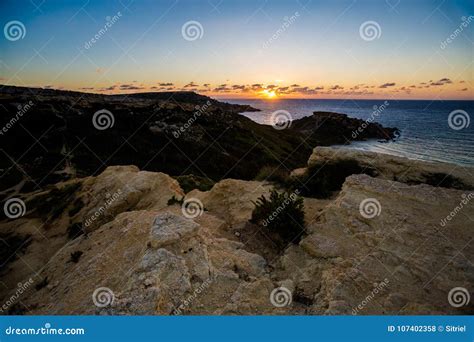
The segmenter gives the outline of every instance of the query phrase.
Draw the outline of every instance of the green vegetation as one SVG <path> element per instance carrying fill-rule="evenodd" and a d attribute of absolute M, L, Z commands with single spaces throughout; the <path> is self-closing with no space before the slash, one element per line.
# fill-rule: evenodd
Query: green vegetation
<path fill-rule="evenodd" d="M 294 180 L 292 184 L 292 188 L 298 189 L 302 196 L 320 198 L 327 198 L 335 191 L 341 190 L 343 183 L 348 176 L 355 174 L 367 174 L 374 177 L 376 174 L 375 170 L 367 167 L 363 167 L 355 160 L 341 160 L 339 161 L 332 161 L 325 163 L 319 163 L 311 166 L 305 176 L 297 180 Z"/>
<path fill-rule="evenodd" d="M 268 181 L 277 183 L 283 186 L 284 186 L 288 183 L 289 179 L 289 172 L 280 168 L 277 166 L 267 166 L 269 165 L 262 167 L 255 178 L 255 180 L 260 181 Z"/>
<path fill-rule="evenodd" d="M 173 194 L 172 198 L 169 199 L 167 203 L 167 205 L 173 205 L 175 204 L 182 205 L 184 201 L 184 197 L 180 198 L 182 199 L 177 199 Z"/>
<path fill-rule="evenodd" d="M 303 198 L 298 197 L 296 193 L 289 194 L 288 192 L 281 193 L 272 189 L 269 200 L 262 195 L 255 204 L 255 208 L 252 213 L 251 222 L 268 228 L 271 233 L 276 233 L 285 244 L 292 243 L 298 243 L 305 231 L 304 212 Z"/>
<path fill-rule="evenodd" d="M 209 178 L 205 177 L 198 176 L 191 174 L 185 175 L 175 177 L 178 182 L 185 193 L 187 193 L 192 190 L 197 189 L 201 191 L 207 191 L 211 189 L 215 183 L 214 181 Z"/>

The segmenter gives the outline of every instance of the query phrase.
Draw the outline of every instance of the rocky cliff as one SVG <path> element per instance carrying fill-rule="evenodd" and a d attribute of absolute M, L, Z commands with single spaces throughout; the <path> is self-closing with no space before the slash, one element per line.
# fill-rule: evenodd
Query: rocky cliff
<path fill-rule="evenodd" d="M 26 207 L 24 216 L 3 221 L 0 226 L 1 238 L 8 248 L 2 252 L 5 260 L 2 264 L 0 296 L 7 305 L 2 308 L 2 313 L 45 314 L 314 314 L 473 314 L 474 306 L 469 301 L 458 306 L 453 300 L 452 291 L 459 288 L 472 289 L 474 274 L 473 222 L 474 218 L 473 170 L 449 165 L 440 165 L 343 149 L 315 148 L 307 168 L 294 177 L 301 177 L 318 162 L 335 163 L 347 157 L 378 172 L 348 175 L 339 189 L 324 199 L 304 197 L 306 233 L 299 243 L 277 247 L 268 230 L 249 222 L 256 198 L 267 195 L 277 184 L 231 179 L 221 180 L 208 191 L 193 190 L 185 195 L 176 180 L 163 173 L 142 171 L 133 166 L 108 167 L 100 174 L 56 184 L 43 191 L 21 195 Z M 447 182 L 431 176 L 449 171 L 455 181 Z M 17 296 L 18 289 L 31 280 L 31 285 Z"/>

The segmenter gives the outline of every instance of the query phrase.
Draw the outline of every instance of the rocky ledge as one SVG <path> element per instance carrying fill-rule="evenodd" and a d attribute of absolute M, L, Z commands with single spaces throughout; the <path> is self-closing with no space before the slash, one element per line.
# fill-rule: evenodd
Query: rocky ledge
<path fill-rule="evenodd" d="M 419 162 L 344 149 L 315 148 L 307 168 L 293 176 L 301 181 L 321 161 L 335 164 L 351 159 L 369 172 L 356 172 L 344 179 L 340 188 L 323 199 L 304 197 L 306 233 L 299 243 L 276 249 L 268 231 L 249 222 L 255 201 L 278 185 L 272 183 L 229 179 L 218 182 L 208 191 L 193 190 L 185 195 L 177 181 L 163 173 L 142 171 L 132 166 L 109 167 L 99 175 L 58 183 L 47 190 L 22 196 L 27 210 L 22 217 L 3 221 L 0 226 L 1 238 L 8 248 L 3 250 L 0 297 L 8 306 L 2 308 L 2 313 L 19 314 L 240 314 L 474 314 L 472 302 L 454 306 L 450 293 L 457 288 L 473 289 L 474 273 L 473 222 L 474 218 L 473 169 Z M 457 182 L 449 183 L 425 175 L 440 174 L 449 170 Z M 202 204 L 202 211 L 184 210 L 191 203 Z"/>

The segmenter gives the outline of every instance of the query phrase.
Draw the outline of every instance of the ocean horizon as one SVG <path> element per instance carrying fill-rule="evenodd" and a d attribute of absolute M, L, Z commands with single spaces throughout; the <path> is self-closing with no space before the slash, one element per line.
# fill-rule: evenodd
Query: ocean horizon
<path fill-rule="evenodd" d="M 457 111 L 472 113 L 474 108 L 474 100 L 400 100 L 388 99 L 384 100 L 324 99 L 276 99 L 270 100 L 254 99 L 228 98 L 220 100 L 235 104 L 244 104 L 262 110 L 258 112 L 245 112 L 241 114 L 260 124 L 272 124 L 271 117 L 272 113 L 278 110 L 288 111 L 292 120 L 312 115 L 316 111 L 325 111 L 346 114 L 350 117 L 377 122 L 387 127 L 397 127 L 400 131 L 400 136 L 393 141 L 387 142 L 375 140 L 351 142 L 350 148 L 389 154 L 419 160 L 452 163 L 463 166 L 474 166 L 474 129 L 467 117 L 460 115 L 457 120 L 464 120 L 457 125 L 449 119 L 450 113 Z"/>

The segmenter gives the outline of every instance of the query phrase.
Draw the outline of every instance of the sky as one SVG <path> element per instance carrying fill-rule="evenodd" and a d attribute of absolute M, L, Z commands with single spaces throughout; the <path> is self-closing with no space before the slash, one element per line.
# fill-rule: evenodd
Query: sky
<path fill-rule="evenodd" d="M 474 99 L 474 1 L 376 0 L 300 0 L 296 1 L 222 0 L 122 0 L 118 1 L 2 0 L 0 4 L 0 17 L 4 35 L 0 39 L 0 84 L 54 88 L 109 94 L 152 91 L 189 90 L 220 98 L 338 98 L 383 99 L 388 98 L 411 99 Z"/>

